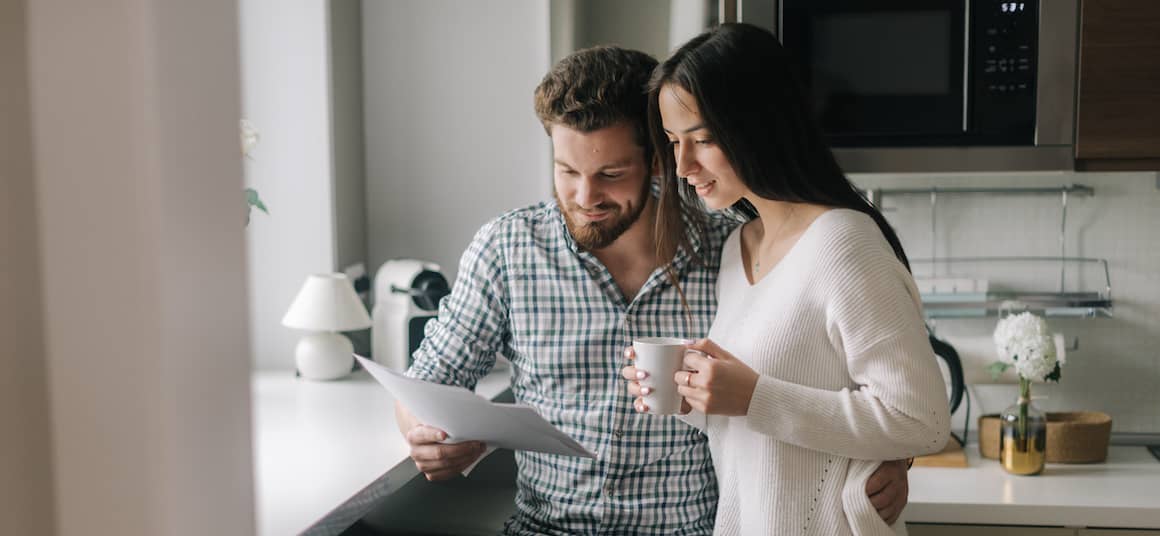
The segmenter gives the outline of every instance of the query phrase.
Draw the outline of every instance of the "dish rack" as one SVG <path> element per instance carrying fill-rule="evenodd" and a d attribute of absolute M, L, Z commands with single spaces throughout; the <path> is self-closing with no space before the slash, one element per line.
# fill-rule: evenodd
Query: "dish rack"
<path fill-rule="evenodd" d="M 1073 184 L 1059 187 L 980 188 L 881 188 L 864 191 L 869 201 L 880 208 L 883 198 L 890 196 L 928 196 L 930 200 L 930 228 L 931 256 L 924 258 L 911 258 L 913 268 L 928 266 L 927 270 L 916 270 L 934 275 L 940 266 L 950 275 L 969 265 L 981 266 L 984 271 L 1002 265 L 1007 272 L 1022 269 L 1022 282 L 1034 282 L 995 288 L 986 280 L 950 276 L 944 277 L 919 278 L 924 310 L 928 318 L 954 318 L 996 316 L 1006 311 L 1029 310 L 1045 316 L 1091 317 L 1111 317 L 1113 313 L 1112 287 L 1107 260 L 1102 258 L 1070 257 L 1066 254 L 1066 224 L 1069 198 L 1095 195 L 1091 186 Z M 1060 195 L 1059 255 L 1050 256 L 987 256 L 973 257 L 937 256 L 938 199 L 943 196 L 974 195 L 980 194 L 1001 195 Z M 1032 288 L 1042 286 L 1044 271 L 1058 268 L 1058 286 L 1052 289 Z"/>

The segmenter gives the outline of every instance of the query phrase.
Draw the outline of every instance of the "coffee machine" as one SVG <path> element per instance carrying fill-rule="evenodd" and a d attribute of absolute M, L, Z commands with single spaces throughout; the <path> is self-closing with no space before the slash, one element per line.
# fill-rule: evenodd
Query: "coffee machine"
<path fill-rule="evenodd" d="M 374 282 L 375 302 L 373 307 L 372 350 L 373 360 L 393 370 L 404 371 L 410 366 L 412 353 L 417 349 L 424 336 L 424 325 L 437 315 L 439 301 L 450 292 L 450 288 L 438 265 L 414 259 L 398 259 L 387 261 L 377 270 Z"/>

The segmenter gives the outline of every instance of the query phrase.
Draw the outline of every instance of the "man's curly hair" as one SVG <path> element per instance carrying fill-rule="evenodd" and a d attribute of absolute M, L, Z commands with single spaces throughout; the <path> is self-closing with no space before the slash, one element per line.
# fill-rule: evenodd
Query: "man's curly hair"
<path fill-rule="evenodd" d="M 632 125 L 638 140 L 650 162 L 652 153 L 649 141 L 647 121 L 647 85 L 657 60 L 645 53 L 613 46 L 599 46 L 575 52 L 561 60 L 547 73 L 535 91 L 535 112 L 550 136 L 551 125 L 559 124 L 582 132 L 591 132 L 625 121 Z"/>

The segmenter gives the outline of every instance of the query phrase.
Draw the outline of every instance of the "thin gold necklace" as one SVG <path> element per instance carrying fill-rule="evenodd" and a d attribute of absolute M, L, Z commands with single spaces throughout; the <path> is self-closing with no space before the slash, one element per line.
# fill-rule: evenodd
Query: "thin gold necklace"
<path fill-rule="evenodd" d="M 771 244 L 779 237 L 781 232 L 794 213 L 795 206 L 791 205 L 789 212 L 787 215 L 779 225 L 769 243 Z M 760 261 L 761 249 L 759 244 L 755 251 L 753 269 L 755 275 L 760 272 Z"/>

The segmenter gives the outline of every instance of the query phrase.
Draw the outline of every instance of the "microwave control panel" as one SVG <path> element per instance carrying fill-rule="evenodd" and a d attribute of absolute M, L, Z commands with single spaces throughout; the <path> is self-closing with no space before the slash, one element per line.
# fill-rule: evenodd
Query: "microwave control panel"
<path fill-rule="evenodd" d="M 1035 119 L 1038 25 L 1038 1 L 972 1 L 972 55 L 973 99 L 972 130 L 996 132 L 1033 131 Z"/>

